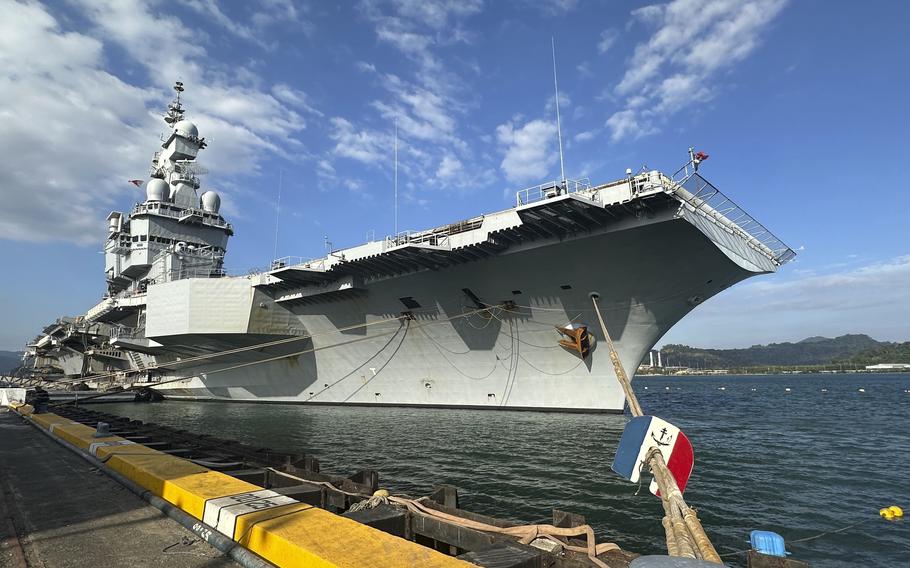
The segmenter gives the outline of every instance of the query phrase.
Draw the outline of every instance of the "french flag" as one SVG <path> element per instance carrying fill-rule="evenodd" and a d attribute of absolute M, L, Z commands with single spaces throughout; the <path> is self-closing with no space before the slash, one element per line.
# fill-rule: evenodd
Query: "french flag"
<path fill-rule="evenodd" d="M 691 443 L 680 429 L 666 421 L 654 416 L 633 417 L 626 426 L 620 440 L 612 467 L 613 471 L 632 482 L 638 482 L 648 452 L 653 448 L 658 448 L 661 453 L 681 492 L 684 491 L 694 465 L 694 455 Z M 656 482 L 652 480 L 650 489 L 653 494 L 660 495 Z"/>

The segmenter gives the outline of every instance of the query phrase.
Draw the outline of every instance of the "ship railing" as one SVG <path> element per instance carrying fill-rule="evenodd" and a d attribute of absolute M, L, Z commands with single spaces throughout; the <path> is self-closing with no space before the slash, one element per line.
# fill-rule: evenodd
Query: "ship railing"
<path fill-rule="evenodd" d="M 268 270 L 276 270 L 287 267 L 294 266 L 301 266 L 318 270 L 324 269 L 325 259 L 314 259 L 298 256 L 291 255 L 278 258 L 272 261 Z"/>
<path fill-rule="evenodd" d="M 232 229 L 232 225 L 216 214 L 199 208 L 188 208 L 177 211 L 171 209 L 171 204 L 155 201 L 154 202 L 140 203 L 136 204 L 132 210 L 132 214 L 151 213 L 178 219 L 191 215 L 199 216 L 203 219 L 203 223 L 206 224 L 223 228 Z"/>
<path fill-rule="evenodd" d="M 158 284 L 163 283 L 192 278 L 222 278 L 228 276 L 227 271 L 222 268 L 204 267 L 187 267 L 183 268 L 172 269 L 161 274 L 157 277 L 148 280 L 146 285 Z M 138 290 L 136 294 L 144 294 L 145 290 Z"/>
<path fill-rule="evenodd" d="M 111 340 L 124 339 L 131 339 L 144 337 L 144 333 L 145 329 L 144 326 L 140 327 L 132 327 L 121 325 L 114 325 L 109 330 L 108 335 Z"/>
<path fill-rule="evenodd" d="M 765 255 L 778 265 L 782 265 L 794 258 L 797 254 L 780 239 L 733 201 L 694 170 L 685 171 L 686 166 L 675 174 L 669 190 L 693 210 L 743 238 L 749 246 Z"/>
<path fill-rule="evenodd" d="M 521 206 L 556 197 L 562 195 L 574 193 L 591 189 L 590 179 L 586 178 L 574 179 L 557 180 L 544 183 L 517 191 L 516 194 L 516 206 Z"/>
<path fill-rule="evenodd" d="M 420 244 L 444 248 L 449 247 L 449 234 L 446 232 L 418 232 L 409 230 L 401 232 L 396 235 L 386 236 L 384 242 L 384 250 L 398 246 L 410 244 Z"/>

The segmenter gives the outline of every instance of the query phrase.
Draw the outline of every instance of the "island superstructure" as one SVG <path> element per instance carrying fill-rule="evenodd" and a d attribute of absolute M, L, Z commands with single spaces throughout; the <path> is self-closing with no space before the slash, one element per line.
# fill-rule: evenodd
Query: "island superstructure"
<path fill-rule="evenodd" d="M 229 277 L 222 268 L 232 227 L 219 212 L 220 198 L 214 191 L 201 192 L 196 156 L 207 144 L 182 108 L 179 83 L 177 97 L 164 116 L 170 130 L 152 162 L 144 200 L 127 213 L 111 212 L 105 250 L 106 296 L 82 316 L 57 320 L 29 346 L 30 373 L 61 381 L 144 383 L 168 398 L 322 404 L 425 406 L 620 412 L 625 402 L 597 324 L 590 296 L 595 293 L 624 367 L 634 369 L 665 332 L 704 300 L 748 277 L 775 271 L 795 253 L 701 176 L 697 169 L 704 156 L 690 151 L 689 162 L 672 176 L 652 169 L 596 186 L 585 180 L 561 180 L 518 191 L 514 207 L 424 231 L 403 233 L 332 252 L 320 259 L 277 258 L 267 270 Z"/>

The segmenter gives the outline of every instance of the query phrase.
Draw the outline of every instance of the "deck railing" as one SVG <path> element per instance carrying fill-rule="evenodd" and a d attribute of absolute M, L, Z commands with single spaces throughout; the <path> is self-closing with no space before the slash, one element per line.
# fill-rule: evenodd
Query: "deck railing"
<path fill-rule="evenodd" d="M 680 170 L 674 177 L 675 181 L 670 189 L 682 201 L 707 217 L 741 236 L 754 248 L 765 254 L 780 266 L 797 256 L 792 249 L 727 196 L 693 170 Z M 679 191 L 680 187 L 686 191 Z"/>
<path fill-rule="evenodd" d="M 516 206 L 521 206 L 566 194 L 587 190 L 592 188 L 588 178 L 581 179 L 573 179 L 559 180 L 548 182 L 527 188 L 516 192 Z"/>

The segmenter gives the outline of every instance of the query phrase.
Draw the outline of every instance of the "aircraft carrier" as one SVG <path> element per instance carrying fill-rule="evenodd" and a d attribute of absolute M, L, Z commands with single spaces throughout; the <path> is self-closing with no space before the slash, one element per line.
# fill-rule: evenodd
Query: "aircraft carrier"
<path fill-rule="evenodd" d="M 111 383 L 147 385 L 168 398 L 179 399 L 321 404 L 380 405 L 621 412 L 625 401 L 601 334 L 591 296 L 597 299 L 624 368 L 635 369 L 658 340 L 681 318 L 713 295 L 751 276 L 773 272 L 794 257 L 793 251 L 699 174 L 698 167 L 707 156 L 690 150 L 688 162 L 676 172 L 642 171 L 605 184 L 565 179 L 518 191 L 514 207 L 423 231 L 402 233 L 330 253 L 319 259 L 277 258 L 268 269 L 232 277 L 224 272 L 224 258 L 233 229 L 220 212 L 220 198 L 215 191 L 202 191 L 197 156 L 207 143 L 186 115 L 178 93 L 164 117 L 169 129 L 144 181 L 146 199 L 128 212 L 111 212 L 104 251 L 107 293 L 81 316 L 54 321 L 28 346 L 26 374 L 62 384 L 82 382 L 99 388 Z"/>

